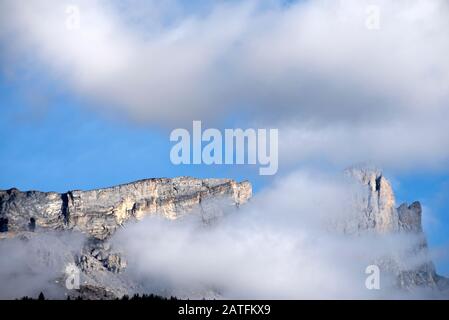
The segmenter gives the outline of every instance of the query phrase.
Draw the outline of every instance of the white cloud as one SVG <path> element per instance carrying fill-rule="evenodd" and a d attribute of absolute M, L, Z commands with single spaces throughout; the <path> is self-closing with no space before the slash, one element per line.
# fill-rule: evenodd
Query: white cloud
<path fill-rule="evenodd" d="M 446 129 L 446 117 L 427 119 L 412 119 L 404 115 L 404 118 L 391 121 L 363 124 L 347 125 L 339 123 L 322 126 L 310 124 L 286 125 L 281 132 L 279 146 L 279 157 L 282 161 L 283 166 L 288 169 L 298 164 L 310 164 L 328 160 L 332 164 L 338 167 L 344 167 L 356 163 L 374 164 L 375 166 L 401 172 L 414 169 L 447 170 L 447 163 L 449 159 L 449 135 Z"/>
<path fill-rule="evenodd" d="M 201 226 L 190 220 L 167 221 L 156 217 L 149 217 L 139 223 L 127 225 L 113 237 L 114 244 L 123 249 L 129 260 L 127 274 L 138 281 L 148 292 L 194 298 L 211 297 L 218 292 L 221 298 L 258 299 L 339 298 L 380 298 L 405 297 L 405 292 L 399 292 L 393 285 L 394 279 L 386 272 L 381 272 L 381 291 L 367 290 L 365 286 L 365 268 L 380 257 L 396 256 L 405 268 L 424 261 L 419 254 L 409 261 L 404 252 L 418 243 L 418 239 L 404 235 L 377 237 L 371 234 L 363 234 L 356 236 L 342 235 L 333 228 L 334 222 L 347 218 L 346 214 L 352 214 L 350 200 L 354 186 L 340 177 L 304 172 L 297 172 L 277 183 L 274 187 L 259 194 L 249 204 L 226 216 L 214 226 L 207 227 Z M 416 289 L 412 294 L 425 296 L 425 292 Z"/>
<path fill-rule="evenodd" d="M 105 1 L 70 1 L 80 8 L 80 29 L 71 31 L 65 27 L 67 3 L 42 0 L 28 3 L 17 1 L 3 1 L 0 6 L 0 33 L 8 67 L 24 66 L 29 70 L 48 71 L 84 97 L 92 98 L 107 110 L 119 111 L 135 120 L 171 127 L 190 124 L 193 119 L 219 122 L 222 117 L 243 114 L 269 125 L 284 128 L 286 137 L 293 135 L 303 142 L 297 148 L 308 150 L 316 157 L 346 165 L 360 158 L 388 166 L 423 167 L 442 166 L 449 158 L 448 129 L 444 122 L 448 115 L 449 89 L 449 39 L 446 34 L 449 27 L 449 7 L 444 0 L 389 1 L 385 0 L 365 1 L 304 1 L 284 6 L 275 1 L 263 5 L 254 1 L 217 3 L 213 5 L 201 2 L 191 8 L 176 1 L 166 3 L 133 1 L 127 6 Z M 378 5 L 380 12 L 380 30 L 366 29 L 367 5 Z M 289 157 L 300 154 L 295 160 L 303 159 L 302 153 L 291 152 Z"/>
<path fill-rule="evenodd" d="M 270 188 L 259 193 L 248 203 L 236 210 L 231 210 L 212 225 L 203 225 L 195 214 L 173 221 L 154 216 L 150 216 L 136 223 L 129 222 L 112 237 L 111 242 L 115 251 L 122 252 L 128 261 L 124 274 L 101 278 L 101 283 L 111 286 L 117 285 L 119 279 L 126 279 L 130 290 L 138 290 L 142 287 L 145 292 L 194 298 L 210 297 L 231 298 L 263 299 L 334 298 L 426 298 L 437 297 L 439 293 L 417 289 L 407 293 L 396 289 L 392 275 L 381 268 L 380 290 L 367 290 L 365 286 L 365 269 L 380 258 L 393 257 L 406 270 L 427 261 L 428 257 L 413 249 L 422 239 L 416 235 L 376 235 L 368 232 L 355 235 L 343 234 L 337 227 L 344 221 L 357 225 L 357 220 L 350 220 L 361 216 L 353 204 L 354 192 L 365 192 L 341 175 L 336 176 L 309 171 L 299 171 L 279 180 Z M 0 256 L 9 258 L 0 260 L 0 298 L 11 299 L 27 295 L 36 297 L 42 290 L 47 297 L 63 298 L 66 291 L 64 285 L 66 264 L 75 263 L 75 255 L 79 255 L 86 240 L 82 234 L 69 232 L 52 232 L 31 233 L 0 241 Z M 202 202 L 202 206 L 214 208 L 225 204 L 218 201 L 211 203 Z M 435 252 L 435 256 L 443 257 L 442 253 Z"/>
<path fill-rule="evenodd" d="M 0 239 L 0 299 L 18 299 L 26 296 L 31 297 L 36 299 L 41 291 L 48 298 L 56 298 L 63 299 L 66 291 L 64 287 L 65 276 L 65 269 L 67 265 L 74 262 L 74 255 L 79 253 L 85 240 L 84 236 L 78 233 L 47 232 L 49 233 L 36 233 L 21 234 L 19 237 Z"/>

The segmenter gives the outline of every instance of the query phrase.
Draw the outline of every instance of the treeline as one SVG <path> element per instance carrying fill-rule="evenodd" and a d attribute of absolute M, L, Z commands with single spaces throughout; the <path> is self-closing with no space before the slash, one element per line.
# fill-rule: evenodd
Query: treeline
<path fill-rule="evenodd" d="M 172 296 L 169 298 L 160 296 L 153 294 L 135 294 L 131 296 L 125 295 L 121 298 L 112 299 L 112 300 L 119 301 L 138 301 L 142 300 L 159 301 L 175 301 L 179 300 L 177 298 Z M 49 300 L 51 299 L 46 299 L 43 293 L 41 292 L 37 298 L 33 298 L 31 297 L 25 296 L 18 300 L 30 301 L 35 300 Z M 85 299 L 80 296 L 76 297 L 72 297 L 68 296 L 66 300 L 73 300 L 77 301 L 86 300 L 91 300 L 89 299 Z"/>

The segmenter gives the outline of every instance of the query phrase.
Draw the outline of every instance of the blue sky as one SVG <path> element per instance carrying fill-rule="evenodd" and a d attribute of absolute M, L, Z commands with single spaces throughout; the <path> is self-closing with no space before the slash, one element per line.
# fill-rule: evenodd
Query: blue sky
<path fill-rule="evenodd" d="M 219 127 L 277 127 L 280 132 L 279 177 L 303 165 L 341 170 L 350 165 L 366 161 L 385 170 L 385 175 L 392 181 L 398 202 L 420 200 L 424 206 L 424 223 L 431 248 L 447 254 L 445 258 L 435 258 L 439 271 L 449 276 L 449 217 L 447 206 L 449 191 L 449 86 L 449 62 L 447 58 L 449 14 L 443 0 L 407 2 L 378 1 L 381 14 L 378 30 L 372 30 L 365 25 L 368 1 L 272 1 L 262 4 L 255 1 L 196 2 L 187 6 L 184 1 L 135 1 L 129 6 L 114 2 L 76 0 L 69 2 L 34 1 L 25 6 L 16 1 L 5 0 L 0 3 L 0 189 L 15 187 L 24 190 L 60 191 L 105 187 L 144 178 L 186 175 L 200 177 L 223 177 L 251 181 L 257 193 L 277 178 L 258 176 L 259 166 L 237 165 L 206 166 L 202 165 L 173 166 L 169 158 L 170 147 L 169 134 L 172 129 L 182 127 L 189 129 L 193 119 Z M 67 4 L 78 6 L 80 18 L 78 27 L 68 27 Z"/>
<path fill-rule="evenodd" d="M 89 106 L 64 91 L 39 98 L 33 83 L 8 83 L 2 78 L 1 86 L 2 116 L 0 120 L 0 128 L 1 136 L 0 163 L 5 169 L 0 178 L 0 188 L 6 189 L 16 187 L 22 190 L 65 191 L 73 189 L 89 189 L 105 187 L 140 179 L 154 177 L 173 177 L 183 175 L 199 177 L 219 177 L 243 180 L 251 178 L 255 190 L 259 190 L 267 179 L 258 175 L 258 165 L 222 165 L 218 166 L 196 165 L 173 165 L 170 160 L 170 150 L 173 145 L 169 140 L 169 131 L 122 121 L 118 117 L 110 116 L 90 111 Z"/>
<path fill-rule="evenodd" d="M 8 189 L 14 187 L 24 190 L 35 190 L 64 192 L 68 190 L 100 188 L 150 177 L 173 177 L 183 175 L 199 177 L 223 177 L 251 181 L 255 192 L 260 191 L 272 181 L 273 177 L 262 177 L 258 175 L 258 166 L 238 165 L 172 165 L 168 155 L 173 144 L 169 140 L 169 131 L 155 129 L 149 126 L 131 124 L 116 117 L 110 117 L 90 111 L 88 105 L 63 90 L 47 95 L 44 100 L 37 98 L 34 82 L 11 83 L 2 77 L 0 88 L 0 100 L 2 104 L 2 116 L 0 120 L 0 166 L 2 170 L 0 177 L 0 189 Z M 392 181 L 398 203 L 420 200 L 424 207 L 424 224 L 430 245 L 439 256 L 446 250 L 449 245 L 449 229 L 447 207 L 447 196 L 449 192 L 449 175 L 442 173 L 416 171 L 408 174 L 385 173 Z M 447 255 L 435 257 L 438 272 L 449 275 L 449 264 Z"/>

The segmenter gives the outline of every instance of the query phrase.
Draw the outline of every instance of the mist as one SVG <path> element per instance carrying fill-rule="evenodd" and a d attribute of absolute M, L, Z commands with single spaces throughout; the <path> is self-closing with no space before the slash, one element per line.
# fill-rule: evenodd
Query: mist
<path fill-rule="evenodd" d="M 148 216 L 142 220 L 127 223 L 109 239 L 115 252 L 120 252 L 128 262 L 117 283 L 115 274 L 99 276 L 101 286 L 114 286 L 124 281 L 136 289 L 136 293 L 150 293 L 181 298 L 240 299 L 331 299 L 424 298 L 437 297 L 435 292 L 417 288 L 409 292 L 397 289 L 397 270 L 411 270 L 430 261 L 426 251 L 415 250 L 423 241 L 422 235 L 405 233 L 383 234 L 358 228 L 358 224 L 363 214 L 354 202 L 366 193 L 365 188 L 344 175 L 335 175 L 302 170 L 281 178 L 268 188 L 255 195 L 248 203 L 236 208 L 226 199 L 215 198 L 201 203 L 202 208 L 185 214 L 175 221 L 156 214 Z M 61 232 L 41 230 L 37 232 L 27 232 L 12 238 L 5 238 L 0 241 L 0 299 L 13 299 L 26 296 L 35 297 L 42 291 L 47 298 L 64 299 L 68 293 L 64 286 L 66 265 L 75 263 L 75 257 L 81 253 L 87 239 L 85 235 L 70 231 Z M 365 284 L 368 276 L 365 269 L 371 265 L 380 265 L 380 290 L 368 290 Z"/>
<path fill-rule="evenodd" d="M 331 176 L 301 172 L 296 172 L 273 187 L 256 195 L 249 204 L 228 213 L 212 225 L 206 226 L 194 215 L 175 221 L 168 221 L 156 216 L 150 216 L 137 223 L 127 225 L 114 236 L 113 243 L 124 251 L 129 263 L 126 272 L 149 292 L 168 296 L 173 295 L 183 298 L 277 299 L 378 298 L 427 297 L 427 292 L 417 290 L 411 295 L 396 289 L 393 273 L 381 272 L 380 290 L 368 290 L 364 284 L 368 276 L 365 272 L 367 266 L 391 257 L 401 262 L 403 268 L 412 268 L 426 261 L 427 257 L 407 254 L 422 240 L 417 236 L 403 234 L 391 235 L 380 235 L 368 232 L 350 234 L 341 232 L 340 226 L 356 222 L 357 213 L 351 203 L 352 197 L 359 187 L 341 176 Z"/>
<path fill-rule="evenodd" d="M 86 238 L 84 235 L 74 232 L 60 232 L 53 231 L 42 233 L 24 233 L 17 237 L 2 239 L 0 241 L 0 299 L 18 299 L 26 296 L 36 298 L 42 291 L 46 298 L 59 299 L 64 299 L 66 290 L 64 286 L 65 276 L 65 269 L 68 264 L 74 264 L 74 260 L 75 254 L 79 253 Z"/>

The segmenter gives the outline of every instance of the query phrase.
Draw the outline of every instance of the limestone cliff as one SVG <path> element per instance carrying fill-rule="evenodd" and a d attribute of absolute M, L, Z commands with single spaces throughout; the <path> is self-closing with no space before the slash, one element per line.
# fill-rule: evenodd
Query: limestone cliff
<path fill-rule="evenodd" d="M 381 234 L 405 231 L 416 232 L 422 232 L 421 216 L 422 212 L 421 204 L 417 201 L 410 205 L 403 203 L 397 209 L 393 189 L 390 183 L 382 174 L 379 170 L 355 169 L 346 170 L 350 176 L 355 178 L 366 189 L 357 195 L 354 204 L 357 208 L 357 219 L 353 219 L 358 223 L 356 227 L 359 230 L 371 230 Z"/>
<path fill-rule="evenodd" d="M 392 186 L 379 170 L 365 169 L 351 169 L 346 171 L 351 177 L 355 177 L 364 188 L 361 193 L 356 195 L 355 203 L 357 216 L 344 226 L 349 233 L 372 232 L 383 235 L 405 234 L 417 239 L 417 243 L 407 252 L 398 253 L 397 257 L 385 257 L 376 262 L 385 270 L 394 273 L 398 282 L 398 286 L 404 289 L 411 289 L 415 287 L 421 287 L 432 288 L 447 291 L 449 290 L 448 279 L 442 277 L 437 274 L 433 263 L 430 259 L 426 237 L 423 231 L 421 216 L 422 216 L 422 208 L 420 202 L 416 201 L 409 205 L 405 202 L 397 208 Z M 420 257 L 421 262 L 411 267 L 401 260 L 406 259 Z"/>
<path fill-rule="evenodd" d="M 16 189 L 0 191 L 0 232 L 10 231 L 11 232 L 28 231 L 35 228 L 43 228 L 55 230 L 78 230 L 99 239 L 104 239 L 111 235 L 117 228 L 130 219 L 141 219 L 144 215 L 155 214 L 160 214 L 169 219 L 175 219 L 194 210 L 199 211 L 205 219 L 209 219 L 211 208 L 203 208 L 210 205 L 210 200 L 220 199 L 222 205 L 217 210 L 227 205 L 232 206 L 238 206 L 246 202 L 251 196 L 252 190 L 249 182 L 238 183 L 229 179 L 199 179 L 187 177 L 148 179 L 108 188 L 85 191 L 76 190 L 63 193 L 31 191 L 23 192 Z"/>

